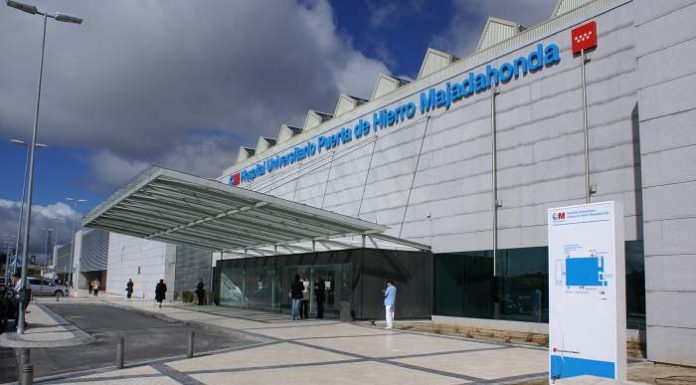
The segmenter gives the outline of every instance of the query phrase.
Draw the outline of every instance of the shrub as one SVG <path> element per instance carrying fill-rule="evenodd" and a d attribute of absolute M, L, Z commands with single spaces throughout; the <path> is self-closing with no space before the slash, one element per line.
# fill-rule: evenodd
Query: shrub
<path fill-rule="evenodd" d="M 188 290 L 184 290 L 183 292 L 182 290 L 182 301 L 185 303 L 192 303 L 194 300 L 194 295 L 192 291 Z"/>

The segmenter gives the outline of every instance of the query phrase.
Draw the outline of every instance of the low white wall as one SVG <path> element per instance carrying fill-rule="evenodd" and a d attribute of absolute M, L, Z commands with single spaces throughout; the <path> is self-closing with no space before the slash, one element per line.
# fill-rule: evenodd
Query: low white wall
<path fill-rule="evenodd" d="M 520 332 L 527 333 L 527 332 L 544 334 L 548 334 L 548 323 L 542 323 L 527 322 L 503 320 L 487 319 L 431 315 L 433 323 L 449 326 L 455 326 L 471 328 L 487 329 Z M 629 328 L 626 332 L 627 340 L 636 342 L 645 341 L 645 332 Z"/>
<path fill-rule="evenodd" d="M 109 247 L 107 277 L 107 293 L 126 296 L 126 285 L 129 279 L 133 279 L 134 285 L 133 297 L 138 298 L 154 299 L 155 286 L 160 279 L 164 279 L 168 287 L 167 300 L 171 302 L 174 291 L 173 273 L 175 257 L 175 247 L 161 242 L 147 240 L 115 233 L 111 233 L 109 241 Z"/>

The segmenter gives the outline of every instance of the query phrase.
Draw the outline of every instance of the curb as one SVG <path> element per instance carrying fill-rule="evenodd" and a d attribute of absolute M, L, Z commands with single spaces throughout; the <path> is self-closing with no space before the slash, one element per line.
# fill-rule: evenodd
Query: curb
<path fill-rule="evenodd" d="M 0 336 L 0 346 L 12 348 L 43 348 L 64 347 L 84 345 L 96 341 L 95 338 L 85 332 L 76 326 L 70 323 L 49 309 L 44 304 L 35 303 L 35 305 L 43 311 L 56 322 L 56 326 L 63 326 L 66 332 L 70 332 L 74 338 L 50 341 L 31 341 L 25 340 L 16 333 L 6 333 Z"/>

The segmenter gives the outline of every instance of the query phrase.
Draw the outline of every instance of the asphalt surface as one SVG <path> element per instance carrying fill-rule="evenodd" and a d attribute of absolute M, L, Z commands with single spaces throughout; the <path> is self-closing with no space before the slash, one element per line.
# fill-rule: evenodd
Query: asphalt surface
<path fill-rule="evenodd" d="M 15 354 L 14 349 L 10 348 L 0 348 L 0 383 L 4 383 L 17 381 L 17 363 Z"/>
<path fill-rule="evenodd" d="M 35 348 L 31 350 L 31 360 L 34 365 L 34 378 L 84 370 L 101 368 L 115 365 L 116 343 L 119 337 L 124 337 L 125 364 L 185 355 L 187 347 L 188 331 L 193 330 L 195 334 L 195 353 L 238 347 L 259 342 L 246 336 L 228 330 L 207 327 L 187 326 L 180 322 L 165 318 L 161 318 L 135 311 L 103 305 L 87 304 L 58 304 L 47 306 L 54 312 L 95 338 L 96 342 L 80 346 L 53 348 Z"/>

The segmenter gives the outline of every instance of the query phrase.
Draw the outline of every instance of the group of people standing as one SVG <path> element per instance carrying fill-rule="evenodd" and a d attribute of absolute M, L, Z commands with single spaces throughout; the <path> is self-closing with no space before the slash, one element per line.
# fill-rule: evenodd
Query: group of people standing
<path fill-rule="evenodd" d="M 299 275 L 295 275 L 288 294 L 291 300 L 291 318 L 293 321 L 308 317 L 309 299 L 309 281 L 304 277 L 301 279 Z M 387 279 L 385 287 L 382 291 L 384 298 L 386 329 L 392 329 L 394 324 L 396 297 L 397 291 L 394 279 Z M 314 286 L 314 293 L 317 311 L 316 318 L 323 319 L 323 311 L 325 296 L 325 282 L 320 275 L 317 275 Z"/>
<path fill-rule="evenodd" d="M 304 275 L 301 280 L 299 275 L 295 275 L 288 294 L 291 300 L 291 316 L 292 320 L 307 319 L 309 318 L 310 284 L 309 280 Z M 320 274 L 317 274 L 314 285 L 313 291 L 316 304 L 316 319 L 323 319 L 325 295 L 325 282 Z"/>
<path fill-rule="evenodd" d="M 161 309 L 162 302 L 166 299 L 167 286 L 162 278 L 160 279 L 155 288 L 155 299 Z M 203 280 L 200 278 L 195 290 L 198 300 L 198 305 L 203 305 L 205 298 L 205 292 Z M 126 288 L 127 298 L 131 299 L 134 289 L 134 284 L 131 278 L 127 283 Z"/>

